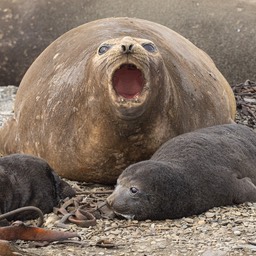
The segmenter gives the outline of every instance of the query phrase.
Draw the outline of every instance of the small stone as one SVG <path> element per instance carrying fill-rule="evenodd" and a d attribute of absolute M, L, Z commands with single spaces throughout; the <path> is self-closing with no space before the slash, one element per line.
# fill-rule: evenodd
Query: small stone
<path fill-rule="evenodd" d="M 219 226 L 219 224 L 217 223 L 213 223 L 212 226 L 214 228 Z"/>
<path fill-rule="evenodd" d="M 206 212 L 205 215 L 207 218 L 213 218 L 215 215 L 215 213 L 211 212 Z"/>
<path fill-rule="evenodd" d="M 246 98 L 245 96 L 244 100 L 245 102 L 250 103 L 256 103 L 256 99 L 250 98 Z"/>
<path fill-rule="evenodd" d="M 116 228 L 118 227 L 117 223 L 113 223 L 112 222 L 111 227 Z"/>
<path fill-rule="evenodd" d="M 191 218 L 184 218 L 184 219 L 187 223 L 192 224 L 194 223 L 194 220 Z"/>
<path fill-rule="evenodd" d="M 227 228 L 231 229 L 232 228 L 232 224 L 229 223 L 227 226 Z"/>
<path fill-rule="evenodd" d="M 203 256 L 223 256 L 228 255 L 227 251 L 224 251 L 216 250 L 209 249 L 205 251 L 202 255 Z"/>
<path fill-rule="evenodd" d="M 204 225 L 205 224 L 205 220 L 199 220 L 197 224 L 200 225 Z"/>
<path fill-rule="evenodd" d="M 158 246 L 159 249 L 165 249 L 166 247 L 166 245 L 162 243 L 161 242 Z"/>
<path fill-rule="evenodd" d="M 234 235 L 239 236 L 241 235 L 241 232 L 239 230 L 235 230 L 234 233 Z"/>
<path fill-rule="evenodd" d="M 53 226 L 55 222 L 56 223 L 59 219 L 60 218 L 56 215 L 52 215 L 54 214 L 50 215 L 49 216 L 46 220 L 44 225 L 47 227 Z"/>
<path fill-rule="evenodd" d="M 117 229 L 115 230 L 110 231 L 110 234 L 118 235 L 119 234 L 123 231 Z"/>

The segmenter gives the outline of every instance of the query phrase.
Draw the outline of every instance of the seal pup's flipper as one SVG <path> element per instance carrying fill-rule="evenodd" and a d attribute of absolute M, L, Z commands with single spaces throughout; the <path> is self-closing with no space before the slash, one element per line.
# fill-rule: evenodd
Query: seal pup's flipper
<path fill-rule="evenodd" d="M 238 204 L 246 202 L 255 202 L 256 200 L 256 186 L 254 185 L 249 177 L 239 178 L 237 176 L 237 188 L 235 193 L 234 204 Z"/>

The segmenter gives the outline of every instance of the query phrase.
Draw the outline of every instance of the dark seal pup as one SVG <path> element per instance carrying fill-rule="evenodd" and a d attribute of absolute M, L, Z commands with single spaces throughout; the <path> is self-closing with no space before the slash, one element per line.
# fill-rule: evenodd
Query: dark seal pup
<path fill-rule="evenodd" d="M 52 43 L 33 63 L 22 80 L 15 99 L 14 116 L 0 130 L 0 153 L 5 155 L 20 152 L 39 156 L 46 160 L 58 174 L 69 179 L 90 182 L 115 184 L 118 177 L 125 168 L 133 163 L 150 158 L 159 147 L 170 138 L 199 128 L 222 124 L 231 123 L 235 116 L 235 100 L 232 90 L 209 56 L 178 34 L 166 27 L 149 21 L 129 18 L 109 18 L 88 23 L 71 30 Z"/>
<path fill-rule="evenodd" d="M 107 202 L 117 214 L 121 215 L 128 218 L 134 218 L 139 220 L 152 219 L 156 219 L 179 218 L 201 213 L 213 207 L 218 206 L 238 204 L 248 201 L 256 201 L 256 133 L 245 126 L 234 124 L 216 126 L 181 135 L 168 141 L 154 154 L 150 160 L 137 163 L 130 166 L 122 173 L 118 179 L 116 188 L 113 193 L 108 197 Z"/>
<path fill-rule="evenodd" d="M 65 182 L 60 179 L 54 172 L 52 168 L 44 160 L 34 156 L 18 154 L 15 154 L 0 158 L 0 214 L 3 214 L 21 207 L 28 206 L 34 206 L 39 208 L 44 213 L 48 213 L 52 211 L 53 207 L 57 205 L 60 199 L 63 199 L 67 197 L 71 197 L 75 195 L 75 191 Z M 39 217 L 37 213 L 28 211 L 23 213 L 18 214 L 11 217 L 12 220 L 16 219 L 23 220 Z"/>

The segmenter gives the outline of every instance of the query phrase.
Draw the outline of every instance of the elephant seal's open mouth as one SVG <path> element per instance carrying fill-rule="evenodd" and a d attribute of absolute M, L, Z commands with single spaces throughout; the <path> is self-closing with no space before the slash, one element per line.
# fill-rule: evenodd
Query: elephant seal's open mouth
<path fill-rule="evenodd" d="M 114 72 L 112 80 L 113 86 L 113 87 L 118 96 L 120 96 L 126 99 L 132 99 L 140 95 L 144 87 L 145 81 L 142 71 L 139 69 L 133 64 L 123 64 Z"/>

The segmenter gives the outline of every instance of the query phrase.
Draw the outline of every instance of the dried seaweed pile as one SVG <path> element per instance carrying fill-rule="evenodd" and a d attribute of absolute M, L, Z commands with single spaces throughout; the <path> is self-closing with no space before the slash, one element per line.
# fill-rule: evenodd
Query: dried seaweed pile
<path fill-rule="evenodd" d="M 243 83 L 232 86 L 233 91 L 235 95 L 237 107 L 237 111 L 236 122 L 239 123 L 246 125 L 252 128 L 256 129 L 256 83 L 249 80 L 247 80 Z"/>

